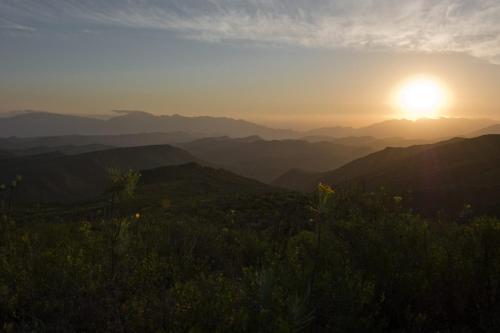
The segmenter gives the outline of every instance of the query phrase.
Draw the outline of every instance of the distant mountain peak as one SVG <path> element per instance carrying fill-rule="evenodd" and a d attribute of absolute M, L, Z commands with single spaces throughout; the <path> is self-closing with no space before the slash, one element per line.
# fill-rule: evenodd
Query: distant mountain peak
<path fill-rule="evenodd" d="M 15 116 L 0 118 L 0 136 L 5 137 L 15 136 L 22 137 L 56 136 L 67 135 L 108 135 L 162 132 L 163 133 L 181 132 L 195 134 L 199 137 L 219 136 L 242 137 L 257 135 L 268 138 L 283 138 L 296 137 L 298 132 L 291 130 L 271 128 L 246 121 L 219 117 L 190 117 L 178 115 L 155 115 L 147 112 L 134 110 L 115 110 L 116 116 L 109 119 L 102 119 L 73 115 L 44 112 L 25 113 Z"/>

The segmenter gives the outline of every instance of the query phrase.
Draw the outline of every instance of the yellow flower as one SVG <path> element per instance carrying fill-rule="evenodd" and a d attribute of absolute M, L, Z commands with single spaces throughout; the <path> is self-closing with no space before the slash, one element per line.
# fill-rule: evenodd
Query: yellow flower
<path fill-rule="evenodd" d="M 322 193 L 330 195 L 335 193 L 335 191 L 328 185 L 320 182 L 318 186 L 318 191 Z"/>
<path fill-rule="evenodd" d="M 400 196 L 394 196 L 393 199 L 396 204 L 398 204 L 404 199 Z"/>
<path fill-rule="evenodd" d="M 135 216 L 136 219 L 139 219 L 141 217 L 140 213 L 136 213 Z"/>
<path fill-rule="evenodd" d="M 335 192 L 329 185 L 323 183 L 319 183 L 318 188 L 318 204 L 317 211 L 321 213 L 326 212 L 328 204 L 329 203 L 332 196 Z"/>

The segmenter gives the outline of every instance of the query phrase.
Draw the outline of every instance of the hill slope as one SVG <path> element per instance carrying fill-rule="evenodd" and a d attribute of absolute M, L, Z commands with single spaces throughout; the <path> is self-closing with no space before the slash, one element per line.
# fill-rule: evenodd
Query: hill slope
<path fill-rule="evenodd" d="M 465 203 L 471 203 L 479 208 L 489 211 L 496 208 L 500 209 L 497 199 L 500 195 L 500 135 L 489 135 L 471 139 L 454 139 L 429 145 L 423 145 L 406 148 L 389 148 L 354 161 L 334 171 L 307 175 L 296 171 L 290 172 L 277 179 L 273 184 L 299 190 L 312 190 L 320 181 L 339 186 L 348 186 L 356 184 L 367 189 L 375 189 L 382 186 L 394 193 L 402 194 L 411 191 L 417 205 L 431 210 L 443 207 L 459 208 Z"/>
<path fill-rule="evenodd" d="M 259 137 L 254 136 L 240 139 L 232 139 L 227 137 L 202 139 L 179 146 L 203 160 L 213 163 L 238 174 L 268 183 L 291 168 L 298 168 L 313 171 L 325 171 L 339 166 L 374 151 L 370 148 L 364 147 L 338 145 L 330 142 L 319 142 L 313 143 L 300 140 L 277 140 L 269 141 L 263 140 Z"/>
<path fill-rule="evenodd" d="M 426 140 L 420 139 L 406 139 L 398 137 L 381 138 L 377 138 L 372 136 L 350 136 L 338 138 L 333 137 L 329 136 L 307 136 L 300 139 L 310 142 L 324 142 L 324 141 L 340 145 L 349 146 L 369 147 L 376 151 L 383 149 L 387 147 L 408 147 L 414 145 L 418 145 L 422 144 L 433 143 L 433 141 Z"/>
<path fill-rule="evenodd" d="M 153 204 L 164 204 L 167 199 L 167 203 L 180 204 L 185 204 L 194 200 L 207 200 L 222 196 L 233 196 L 239 194 L 255 194 L 275 192 L 279 192 L 280 189 L 237 175 L 225 170 L 201 166 L 196 163 L 187 163 L 189 164 L 167 166 L 148 170 L 141 170 L 141 178 L 136 200 L 146 206 Z"/>
<path fill-rule="evenodd" d="M 89 144 L 87 145 L 73 145 L 51 146 L 36 146 L 28 148 L 22 149 L 9 150 L 8 152 L 17 157 L 26 156 L 45 154 L 54 152 L 58 152 L 67 155 L 74 155 L 103 150 L 111 149 L 116 147 L 97 144 Z"/>
<path fill-rule="evenodd" d="M 78 147 L 83 146 L 98 145 L 112 147 L 125 147 L 170 144 L 174 143 L 189 142 L 204 137 L 200 134 L 190 134 L 183 132 L 169 132 L 167 133 L 142 133 L 114 135 L 71 135 L 53 136 L 31 137 L 16 137 L 0 138 L 0 149 L 5 150 L 12 150 L 29 149 L 42 147 L 51 148 L 56 148 L 68 146 L 73 146 Z"/>
<path fill-rule="evenodd" d="M 492 125 L 496 122 L 486 119 L 441 118 L 439 119 L 420 119 L 415 121 L 402 119 L 395 119 L 384 121 L 363 127 L 357 128 L 334 127 L 317 129 L 306 132 L 303 136 L 328 136 L 336 138 L 354 136 L 370 136 L 378 138 L 385 138 L 398 137 L 408 139 L 422 139 L 431 140 L 462 136 L 490 125 Z"/>
<path fill-rule="evenodd" d="M 470 137 L 474 137 L 491 134 L 500 134 L 500 124 L 494 124 L 496 125 L 489 126 L 481 129 L 477 131 L 473 132 L 468 135 Z"/>
<path fill-rule="evenodd" d="M 115 168 L 139 170 L 200 161 L 187 152 L 171 146 L 164 145 L 162 146 L 150 146 L 127 148 L 119 148 L 69 156 L 58 153 L 53 153 L 17 158 L 0 161 L 0 182 L 9 183 L 17 174 L 22 175 L 24 179 L 16 194 L 20 199 L 28 201 L 59 202 L 69 202 L 90 199 L 103 192 L 108 186 L 107 168 L 113 167 Z"/>

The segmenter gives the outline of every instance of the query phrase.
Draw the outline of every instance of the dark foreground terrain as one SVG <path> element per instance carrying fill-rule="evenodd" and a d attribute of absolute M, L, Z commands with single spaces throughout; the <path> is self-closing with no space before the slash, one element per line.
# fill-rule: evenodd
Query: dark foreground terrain
<path fill-rule="evenodd" d="M 0 330 L 6 332 L 316 332 L 498 332 L 500 328 L 500 219 L 475 215 L 473 207 L 465 206 L 457 217 L 439 216 L 425 220 L 402 205 L 406 199 L 383 192 L 338 191 L 322 185 L 312 194 L 290 193 L 220 170 L 189 164 L 150 170 L 140 176 L 135 172 L 114 173 L 111 189 L 95 201 L 77 205 L 26 205 L 4 196 L 0 229 Z"/>

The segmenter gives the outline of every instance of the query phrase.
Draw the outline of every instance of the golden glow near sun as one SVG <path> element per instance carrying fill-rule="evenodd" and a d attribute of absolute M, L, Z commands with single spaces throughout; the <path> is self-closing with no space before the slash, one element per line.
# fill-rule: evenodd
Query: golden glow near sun
<path fill-rule="evenodd" d="M 396 89 L 395 94 L 393 98 L 393 102 L 401 115 L 405 118 L 415 120 L 421 118 L 435 118 L 442 116 L 442 112 L 450 105 L 450 97 L 448 92 L 444 85 L 434 78 L 429 76 L 418 76 L 405 81 L 401 86 Z"/>

